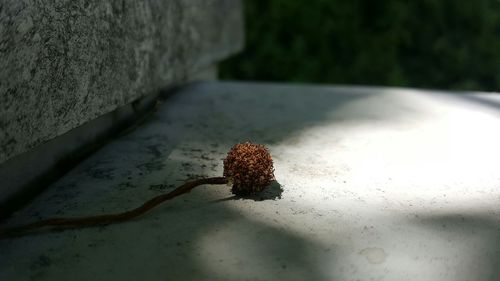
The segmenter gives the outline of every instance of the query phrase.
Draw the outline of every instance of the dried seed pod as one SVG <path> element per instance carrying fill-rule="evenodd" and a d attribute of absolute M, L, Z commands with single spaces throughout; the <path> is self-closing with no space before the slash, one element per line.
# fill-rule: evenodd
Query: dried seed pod
<path fill-rule="evenodd" d="M 270 154 L 264 145 L 254 144 L 247 142 L 234 145 L 228 153 L 227 157 L 224 160 L 224 170 L 223 175 L 233 184 L 232 193 L 238 195 L 250 195 L 264 190 L 274 179 L 274 173 L 273 162 Z"/>

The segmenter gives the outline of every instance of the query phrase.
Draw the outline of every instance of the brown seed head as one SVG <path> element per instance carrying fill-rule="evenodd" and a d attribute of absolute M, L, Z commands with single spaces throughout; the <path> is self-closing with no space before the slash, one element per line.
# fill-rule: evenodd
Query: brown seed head
<path fill-rule="evenodd" d="M 238 195 L 247 195 L 259 192 L 266 188 L 274 179 L 274 173 L 273 162 L 270 154 L 264 145 L 254 144 L 247 142 L 234 145 L 228 153 L 227 157 L 224 160 L 224 177 L 229 178 L 233 182 L 232 193 Z"/>

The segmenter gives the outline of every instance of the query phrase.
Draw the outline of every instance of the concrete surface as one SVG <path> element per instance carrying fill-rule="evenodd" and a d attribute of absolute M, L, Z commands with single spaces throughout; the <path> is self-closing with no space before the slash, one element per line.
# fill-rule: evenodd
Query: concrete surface
<path fill-rule="evenodd" d="M 500 173 L 500 96 L 493 94 L 478 93 L 460 94 L 393 88 L 297 86 L 289 85 L 214 82 L 192 85 L 163 103 L 157 112 L 141 127 L 119 138 L 83 162 L 2 226 L 15 225 L 49 217 L 76 216 L 122 211 L 139 205 L 148 198 L 170 190 L 188 178 L 222 176 L 222 158 L 234 143 L 248 140 L 268 145 L 275 162 L 277 184 L 264 194 L 248 199 L 233 198 L 227 186 L 205 186 L 161 206 L 144 216 L 129 222 L 103 227 L 39 233 L 35 235 L 0 241 L 0 280 L 398 280 L 500 280 Z"/>
<path fill-rule="evenodd" d="M 181 83 L 192 74 L 206 68 L 240 50 L 243 44 L 242 4 L 240 0 L 144 0 L 136 1 L 104 0 L 76 1 L 59 0 L 53 1 L 3 0 L 0 4 L 0 102 L 0 164 L 72 129 L 148 94 L 152 94 L 164 88 Z"/>

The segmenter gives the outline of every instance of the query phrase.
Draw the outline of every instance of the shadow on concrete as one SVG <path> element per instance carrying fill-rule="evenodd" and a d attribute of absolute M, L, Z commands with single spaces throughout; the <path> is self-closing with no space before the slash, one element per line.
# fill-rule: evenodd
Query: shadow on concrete
<path fill-rule="evenodd" d="M 441 92 L 437 92 L 437 96 L 441 98 L 446 102 L 459 102 L 461 106 L 472 109 L 476 111 L 483 111 L 495 114 L 500 116 L 500 94 L 496 93 L 469 92 L 447 92 L 444 94 Z"/>
<path fill-rule="evenodd" d="M 234 143 L 248 141 L 270 145 L 280 142 L 297 133 L 326 121 L 331 122 L 343 123 L 355 120 L 374 121 L 386 118 L 396 118 L 395 114 L 389 113 L 385 116 L 375 116 L 367 111 L 356 112 L 348 115 L 338 110 L 348 104 L 384 91 L 358 87 L 335 87 L 277 84 L 217 82 L 219 83 L 200 83 L 187 86 L 169 99 L 157 116 L 161 120 L 177 120 L 178 124 L 170 124 L 177 129 L 178 137 L 184 139 L 189 136 L 193 140 L 220 145 L 225 145 L 229 147 Z"/>
<path fill-rule="evenodd" d="M 278 183 L 280 182 L 274 181 L 264 190 L 256 194 L 249 195 L 243 196 L 235 195 L 221 199 L 215 200 L 211 202 L 222 202 L 232 200 L 244 200 L 249 199 L 255 201 L 274 200 L 281 199 L 282 194 L 284 190 L 283 191 L 282 185 Z"/>
<path fill-rule="evenodd" d="M 266 189 L 259 193 L 252 195 L 243 196 L 239 196 L 235 199 L 250 199 L 255 201 L 274 200 L 281 199 L 281 196 L 284 190 L 283 191 L 282 185 L 278 183 L 280 182 L 274 181 L 266 188 Z"/>
<path fill-rule="evenodd" d="M 443 235 L 443 239 L 449 246 L 450 251 L 459 251 L 458 258 L 466 260 L 460 268 L 451 269 L 461 274 L 456 274 L 468 280 L 499 280 L 500 274 L 500 235 L 500 221 L 496 218 L 492 218 L 491 215 L 478 213 L 440 213 L 442 214 L 420 216 L 410 221 L 412 224 L 429 229 L 436 235 Z M 447 242 L 444 237 L 447 237 Z"/>
<path fill-rule="evenodd" d="M 172 280 L 330 280 L 326 271 L 330 266 L 325 265 L 325 260 L 333 260 L 337 250 L 333 248 L 325 248 L 311 240 L 297 235 L 282 228 L 277 224 L 263 223 L 235 212 L 232 208 L 228 208 L 220 204 L 201 208 L 196 211 L 197 215 L 181 224 L 175 222 L 175 226 L 168 222 L 161 229 L 150 235 L 164 235 L 164 243 L 161 247 L 165 265 L 170 265 L 170 269 Z M 182 254 L 177 253 L 176 248 L 181 248 Z"/>
<path fill-rule="evenodd" d="M 456 97 L 481 105 L 489 107 L 496 110 L 500 110 L 500 95 L 498 94 L 482 94 L 469 93 L 465 94 L 457 94 Z"/>

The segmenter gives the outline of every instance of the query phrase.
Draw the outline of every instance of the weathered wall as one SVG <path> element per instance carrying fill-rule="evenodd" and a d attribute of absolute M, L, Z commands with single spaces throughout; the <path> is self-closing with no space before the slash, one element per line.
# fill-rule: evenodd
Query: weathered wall
<path fill-rule="evenodd" d="M 243 45 L 242 5 L 240 0 L 78 0 L 31 1 L 27 0 L 0 0 L 0 163 L 29 150 L 86 122 L 115 109 L 140 97 L 181 81 L 187 76 L 207 67 L 241 49 Z"/>

